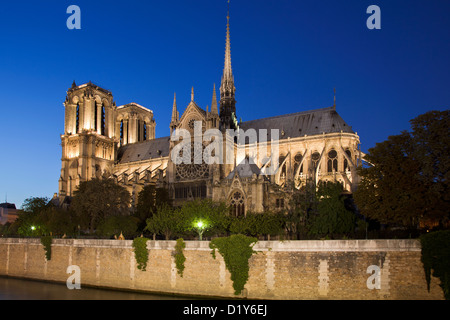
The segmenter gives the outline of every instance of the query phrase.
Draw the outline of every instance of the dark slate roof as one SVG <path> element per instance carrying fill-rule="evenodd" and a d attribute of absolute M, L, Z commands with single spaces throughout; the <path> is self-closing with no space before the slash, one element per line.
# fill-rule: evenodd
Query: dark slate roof
<path fill-rule="evenodd" d="M 252 177 L 253 173 L 259 176 L 261 172 L 259 168 L 256 164 L 252 163 L 251 162 L 250 164 L 248 159 L 246 159 L 243 161 L 238 165 L 236 167 L 226 178 L 227 179 L 232 179 L 237 171 L 237 173 L 238 173 L 241 178 Z"/>
<path fill-rule="evenodd" d="M 270 129 L 280 129 L 280 139 L 294 138 L 297 137 L 320 135 L 324 132 L 327 134 L 330 133 L 337 133 L 341 132 L 348 133 L 355 133 L 350 126 L 349 127 L 336 111 L 335 107 L 330 107 L 328 108 L 318 109 L 314 110 L 290 114 L 255 120 L 243 122 L 239 124 L 239 128 L 244 130 L 255 129 L 258 134 L 260 129 L 268 129 L 268 135 L 267 140 L 270 141 Z M 285 135 L 281 135 L 283 131 Z"/>
<path fill-rule="evenodd" d="M 16 208 L 15 204 L 7 203 L 1 203 L 0 206 L 0 208 L 11 209 L 16 209 Z"/>
<path fill-rule="evenodd" d="M 251 129 L 255 129 L 259 140 L 259 129 L 267 129 L 267 141 L 270 141 L 271 137 L 270 129 L 280 129 L 280 139 L 294 138 L 298 137 L 320 135 L 324 132 L 327 133 L 337 133 L 341 132 L 354 134 L 355 132 L 345 122 L 336 111 L 335 107 L 325 108 L 278 116 L 267 118 L 243 122 L 239 124 L 240 129 L 246 130 Z M 147 160 L 169 156 L 170 140 L 170 136 L 138 143 L 126 145 L 118 149 L 118 163 L 126 163 Z M 249 168 L 244 168 L 238 170 L 245 170 L 241 173 L 245 174 Z M 253 172 L 256 168 L 249 169 Z M 259 175 L 259 169 L 255 172 Z"/>
<path fill-rule="evenodd" d="M 145 142 L 136 143 L 123 146 L 118 150 L 118 163 L 126 163 L 147 160 L 163 157 L 169 156 L 170 137 L 164 137 L 158 139 L 143 141 Z"/>

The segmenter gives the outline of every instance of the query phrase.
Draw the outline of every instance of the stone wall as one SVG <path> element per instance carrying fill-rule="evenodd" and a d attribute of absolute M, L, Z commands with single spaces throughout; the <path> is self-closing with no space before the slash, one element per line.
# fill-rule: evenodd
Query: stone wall
<path fill-rule="evenodd" d="M 403 300 L 408 299 L 421 300 L 426 299 L 439 300 L 444 298 L 438 279 L 432 277 L 431 289 L 428 293 L 421 257 L 420 241 L 415 240 L 350 240 L 346 241 L 259 241 L 253 249 L 259 253 L 253 255 L 249 262 L 250 267 L 249 278 L 242 296 L 251 299 L 366 299 L 371 300 L 386 299 Z M 0 239 L 0 275 L 52 281 L 65 283 L 70 275 L 66 273 L 68 266 L 75 265 L 81 268 L 81 286 L 91 286 L 153 292 L 222 297 L 234 297 L 231 279 L 222 257 L 218 253 L 215 261 L 212 256 L 209 242 L 187 241 L 184 253 L 186 257 L 184 277 L 178 275 L 173 256 L 176 241 L 148 241 L 149 259 L 146 272 L 137 268 L 131 241 L 105 240 L 53 240 L 51 261 L 46 261 L 44 249 L 39 239 Z M 375 284 L 373 271 L 367 268 L 379 268 L 379 287 L 369 290 L 367 282 Z"/>

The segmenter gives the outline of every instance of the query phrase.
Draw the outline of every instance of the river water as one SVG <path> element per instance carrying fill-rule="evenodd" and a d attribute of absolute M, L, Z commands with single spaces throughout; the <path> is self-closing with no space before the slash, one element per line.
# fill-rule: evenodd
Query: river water
<path fill-rule="evenodd" d="M 182 300 L 191 299 L 177 296 L 151 294 L 101 289 L 87 288 L 81 288 L 81 290 L 69 290 L 66 285 L 62 284 L 44 282 L 11 278 L 0 277 L 0 300 Z"/>

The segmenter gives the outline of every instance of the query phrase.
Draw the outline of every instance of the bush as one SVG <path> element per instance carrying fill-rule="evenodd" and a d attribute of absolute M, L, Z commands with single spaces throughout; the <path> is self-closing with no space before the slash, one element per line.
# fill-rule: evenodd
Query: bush
<path fill-rule="evenodd" d="M 266 212 L 262 213 L 249 213 L 245 216 L 237 217 L 232 218 L 230 226 L 230 232 L 234 234 L 244 234 L 255 237 L 264 236 L 268 238 L 272 235 L 278 235 L 282 234 L 284 230 L 283 226 L 286 220 L 284 213 L 279 213 Z"/>
<path fill-rule="evenodd" d="M 111 216 L 106 218 L 103 222 L 99 224 L 96 231 L 97 235 L 110 238 L 115 235 L 123 234 L 127 238 L 131 238 L 135 236 L 137 232 L 139 220 L 135 217 L 131 216 Z"/>
<path fill-rule="evenodd" d="M 255 251 L 253 251 L 253 246 L 258 242 L 256 238 L 244 236 L 245 235 L 234 235 L 227 237 L 213 239 L 210 243 L 210 248 L 214 251 L 210 252 L 215 260 L 215 250 L 217 249 L 224 259 L 227 268 L 231 274 L 231 279 L 233 282 L 233 287 L 235 291 L 235 295 L 239 295 L 242 291 L 248 279 L 249 267 L 248 261 Z"/>
<path fill-rule="evenodd" d="M 51 253 L 52 237 L 50 236 L 42 236 L 41 238 L 41 242 L 44 247 L 46 259 L 48 261 L 52 260 L 51 259 Z"/>
<path fill-rule="evenodd" d="M 146 271 L 147 264 L 148 260 L 148 255 L 149 257 L 147 246 L 147 242 L 149 239 L 143 237 L 139 237 L 134 239 L 132 245 L 134 249 L 135 257 L 137 265 L 138 270 Z"/>
<path fill-rule="evenodd" d="M 441 282 L 440 286 L 442 287 L 444 294 L 446 300 L 450 300 L 450 231 L 438 231 L 427 234 L 421 236 L 422 254 L 422 260 L 424 267 L 427 282 L 428 290 L 430 290 L 431 273 L 434 276 L 439 278 Z"/>
<path fill-rule="evenodd" d="M 176 242 L 175 251 L 174 258 L 175 256 L 175 262 L 178 274 L 182 277 L 183 277 L 183 273 L 185 268 L 184 264 L 186 260 L 183 251 L 185 249 L 186 245 L 183 239 L 179 238 Z"/>

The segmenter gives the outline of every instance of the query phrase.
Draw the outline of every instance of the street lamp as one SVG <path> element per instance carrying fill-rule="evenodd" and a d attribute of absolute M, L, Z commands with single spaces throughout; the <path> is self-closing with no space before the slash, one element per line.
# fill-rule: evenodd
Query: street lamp
<path fill-rule="evenodd" d="M 198 233 L 199 233 L 199 240 L 202 241 L 202 235 L 206 227 L 206 225 L 203 221 L 199 220 L 195 225 Z"/>

